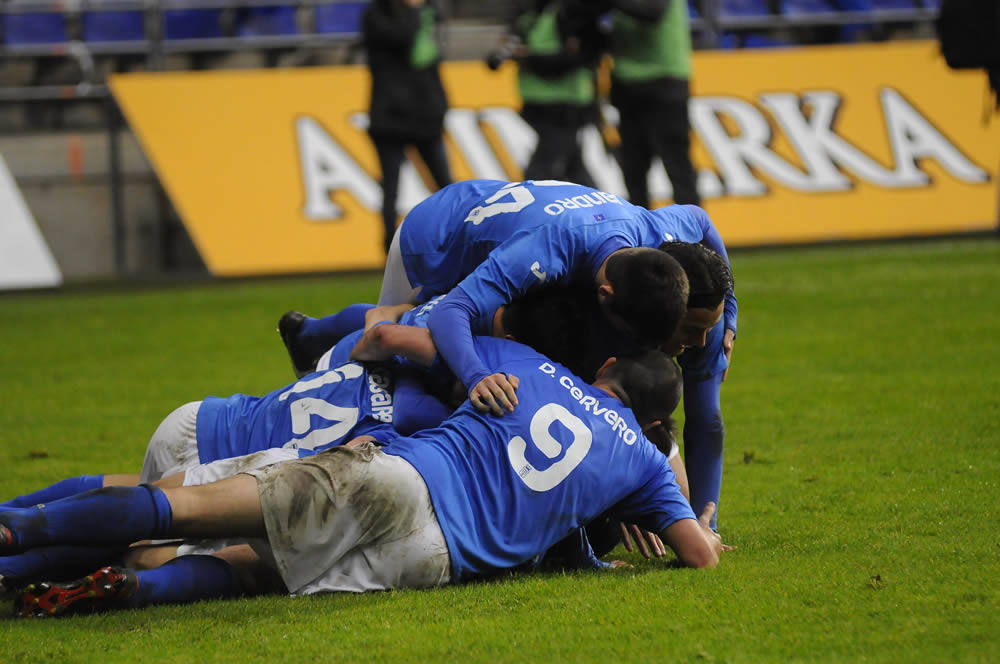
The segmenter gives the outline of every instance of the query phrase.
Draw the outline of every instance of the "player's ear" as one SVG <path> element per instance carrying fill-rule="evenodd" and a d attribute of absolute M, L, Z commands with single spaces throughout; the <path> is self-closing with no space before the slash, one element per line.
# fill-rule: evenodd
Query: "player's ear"
<path fill-rule="evenodd" d="M 602 300 L 611 296 L 614 294 L 613 288 L 610 283 L 603 283 L 598 288 L 598 297 Z"/>
<path fill-rule="evenodd" d="M 617 357 L 610 357 L 605 361 L 597 371 L 594 378 L 601 378 L 604 373 L 612 366 L 617 362 Z"/>

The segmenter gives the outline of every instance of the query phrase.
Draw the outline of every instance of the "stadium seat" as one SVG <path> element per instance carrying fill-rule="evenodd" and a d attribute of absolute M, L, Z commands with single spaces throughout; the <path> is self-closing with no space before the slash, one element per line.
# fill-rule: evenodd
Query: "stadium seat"
<path fill-rule="evenodd" d="M 242 37 L 285 35 L 297 34 L 299 30 L 296 21 L 296 9 L 292 6 L 275 6 L 271 7 L 253 7 L 242 10 L 237 14 L 235 35 Z"/>
<path fill-rule="evenodd" d="M 191 10 L 168 10 L 163 13 L 164 28 L 163 32 L 165 39 L 171 40 L 182 39 L 215 38 L 222 37 L 221 15 L 222 11 L 218 9 L 195 9 Z"/>
<path fill-rule="evenodd" d="M 739 35 L 732 33 L 724 33 L 720 36 L 719 47 L 725 49 L 754 48 L 774 48 L 787 47 L 793 45 L 788 42 L 773 38 L 766 35 L 752 33 L 750 34 Z"/>
<path fill-rule="evenodd" d="M 783 14 L 791 16 L 806 14 L 811 14 L 830 13 L 836 11 L 826 0 L 783 0 L 781 4 L 781 10 Z"/>
<path fill-rule="evenodd" d="M 93 42 L 139 41 L 145 39 L 144 16 L 142 12 L 134 11 L 115 11 L 111 12 L 87 12 L 82 15 L 82 32 L 84 41 Z"/>
<path fill-rule="evenodd" d="M 64 15 L 60 13 L 27 13 L 25 14 L 7 14 L 4 26 L 4 40 L 7 45 L 27 45 L 57 43 L 68 42 L 67 23 Z"/>
<path fill-rule="evenodd" d="M 766 0 L 721 0 L 720 5 L 720 15 L 723 17 L 739 17 L 768 15 L 771 13 Z"/>
<path fill-rule="evenodd" d="M 361 17 L 368 2 L 350 2 L 345 3 L 317 5 L 315 12 L 316 32 L 321 33 L 358 33 L 361 29 Z"/>

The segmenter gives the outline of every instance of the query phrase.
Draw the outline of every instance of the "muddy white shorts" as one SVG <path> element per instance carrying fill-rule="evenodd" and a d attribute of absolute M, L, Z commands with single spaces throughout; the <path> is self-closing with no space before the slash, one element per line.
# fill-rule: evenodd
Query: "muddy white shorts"
<path fill-rule="evenodd" d="M 316 455 L 247 472 L 256 478 L 269 547 L 253 546 L 259 555 L 275 565 L 292 596 L 335 591 L 359 592 L 395 588 L 425 588 L 450 582 L 450 556 L 425 484 L 419 473 L 405 459 L 385 453 L 371 442 L 353 448 L 337 447 Z"/>
<path fill-rule="evenodd" d="M 185 470 L 198 464 L 199 460 L 197 442 L 197 415 L 202 401 L 196 401 L 180 406 L 164 419 L 154 433 L 147 448 L 140 476 L 141 483 L 150 483 Z"/>

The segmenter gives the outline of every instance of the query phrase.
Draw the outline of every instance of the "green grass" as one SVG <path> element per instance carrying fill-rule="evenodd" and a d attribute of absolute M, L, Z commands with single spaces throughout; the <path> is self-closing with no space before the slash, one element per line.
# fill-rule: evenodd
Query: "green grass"
<path fill-rule="evenodd" d="M 677 570 L 618 551 L 633 567 L 602 574 L 532 575 L 430 591 L 215 602 L 54 621 L 4 621 L 0 662 L 247 661 L 558 661 L 991 662 L 1000 661 L 1000 266 L 1000 245 L 993 238 L 925 243 L 736 253 L 733 258 L 740 304 L 740 334 L 723 398 L 728 433 L 720 525 L 726 541 L 740 546 L 712 573 Z M 203 395 L 266 391 L 292 379 L 273 325 L 288 307 L 318 313 L 375 297 L 377 278 L 356 277 L 204 284 L 155 290 L 0 296 L 0 454 L 5 498 L 72 474 L 137 471 L 149 436 L 170 409 Z"/>

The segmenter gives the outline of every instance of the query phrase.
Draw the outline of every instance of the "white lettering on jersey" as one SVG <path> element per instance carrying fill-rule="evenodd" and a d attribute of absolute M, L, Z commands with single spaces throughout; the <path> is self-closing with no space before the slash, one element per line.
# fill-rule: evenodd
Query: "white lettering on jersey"
<path fill-rule="evenodd" d="M 563 450 L 563 446 L 550 434 L 550 428 L 553 423 L 558 422 L 571 432 L 573 439 L 566 449 L 564 457 L 544 470 L 538 470 L 528 462 L 525 453 L 528 444 L 521 436 L 515 436 L 508 442 L 508 456 L 510 464 L 522 481 L 532 490 L 542 492 L 550 490 L 559 484 L 580 464 L 591 448 L 593 434 L 584 421 L 559 404 L 548 403 L 537 410 L 531 420 L 529 427 L 529 436 L 533 445 L 549 459 L 555 459 Z"/>
<path fill-rule="evenodd" d="M 571 377 L 567 375 L 560 375 L 558 382 L 569 393 L 570 397 L 576 401 L 588 412 L 599 418 L 603 416 L 604 421 L 611 427 L 613 432 L 628 445 L 633 445 L 638 439 L 637 433 L 627 425 L 626 420 L 614 410 L 606 407 L 599 407 L 596 397 L 585 395 L 581 389 L 575 385 Z M 548 363 L 544 363 L 538 367 L 542 373 L 554 377 L 556 370 L 554 366 Z"/>
<path fill-rule="evenodd" d="M 368 385 L 373 418 L 391 424 L 393 420 L 393 409 L 392 380 L 390 375 L 385 371 L 379 368 L 369 368 Z"/>
<path fill-rule="evenodd" d="M 595 192 L 557 200 L 547 205 L 543 208 L 546 213 L 552 216 L 558 215 L 562 213 L 566 210 L 571 210 L 583 208 L 588 208 L 600 205 L 612 204 L 623 205 L 623 201 L 615 195 L 601 191 L 595 191 Z"/>
<path fill-rule="evenodd" d="M 335 369 L 326 371 L 317 377 L 307 380 L 297 382 L 291 386 L 292 387 L 278 396 L 279 401 L 286 401 L 290 395 L 302 393 L 329 384 L 360 377 L 363 371 L 362 367 L 358 364 L 354 363 L 348 363 Z"/>
<path fill-rule="evenodd" d="M 546 279 L 547 273 L 541 270 L 540 262 L 536 261 L 531 265 L 530 269 L 533 275 L 538 279 L 540 283 L 544 283 Z"/>

